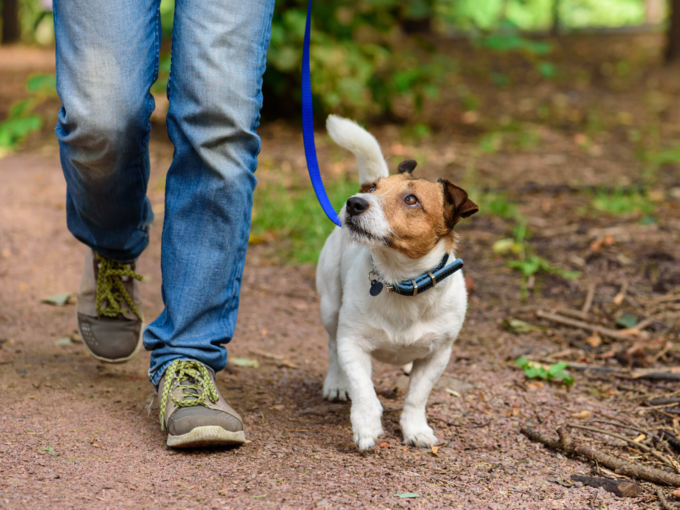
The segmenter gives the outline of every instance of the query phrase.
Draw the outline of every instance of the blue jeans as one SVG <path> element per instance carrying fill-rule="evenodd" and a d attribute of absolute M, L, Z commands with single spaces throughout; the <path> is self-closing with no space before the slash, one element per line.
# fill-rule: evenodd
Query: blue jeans
<path fill-rule="evenodd" d="M 252 199 L 260 140 L 256 133 L 262 102 L 261 89 L 275 0 L 176 0 L 168 97 L 167 130 L 175 149 L 173 161 L 167 174 L 161 260 L 164 310 L 144 331 L 144 346 L 152 351 L 149 378 L 156 386 L 168 364 L 177 359 L 196 359 L 217 372 L 227 364 L 225 344 L 231 340 L 235 328 L 241 282 L 250 227 Z M 149 89 L 157 78 L 161 37 L 159 0 L 56 0 L 54 6 L 56 44 L 57 88 L 62 104 L 56 129 L 67 188 L 67 226 L 75 237 L 102 255 L 124 262 L 136 259 L 148 245 L 153 213 L 146 195 L 149 172 L 148 142 L 154 101 Z"/>

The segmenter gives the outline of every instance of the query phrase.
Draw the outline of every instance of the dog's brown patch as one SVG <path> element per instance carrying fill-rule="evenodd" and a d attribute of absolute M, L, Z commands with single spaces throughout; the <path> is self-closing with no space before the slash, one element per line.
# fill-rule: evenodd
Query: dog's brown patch
<path fill-rule="evenodd" d="M 423 179 L 413 178 L 408 172 L 381 179 L 375 183 L 362 186 L 361 192 L 366 193 L 375 185 L 375 189 L 370 193 L 379 196 L 385 217 L 390 224 L 392 232 L 388 240 L 390 247 L 413 259 L 422 257 L 431 251 L 441 239 L 446 239 L 450 244 L 447 248 L 453 249 L 455 242 L 454 226 L 462 218 L 466 218 L 477 212 L 478 208 L 467 196 L 465 191 L 447 181 L 433 182 Z M 413 201 L 412 196 L 417 200 L 417 204 L 407 203 Z"/>

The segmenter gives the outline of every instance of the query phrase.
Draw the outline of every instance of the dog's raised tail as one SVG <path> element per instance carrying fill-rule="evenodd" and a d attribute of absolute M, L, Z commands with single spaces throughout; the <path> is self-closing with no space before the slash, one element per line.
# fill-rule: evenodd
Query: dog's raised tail
<path fill-rule="evenodd" d="M 379 179 L 389 176 L 389 170 L 378 143 L 374 136 L 353 121 L 334 115 L 329 115 L 326 124 L 327 130 L 330 136 L 337 144 L 353 153 L 357 159 L 359 175 L 359 181 L 361 185 L 374 182 Z"/>

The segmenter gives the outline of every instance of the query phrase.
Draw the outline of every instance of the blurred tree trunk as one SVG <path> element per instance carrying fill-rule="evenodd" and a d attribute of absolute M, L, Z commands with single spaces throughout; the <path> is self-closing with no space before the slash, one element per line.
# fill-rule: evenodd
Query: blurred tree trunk
<path fill-rule="evenodd" d="M 2 38 L 0 42 L 3 44 L 10 44 L 18 41 L 20 37 L 19 11 L 18 0 L 2 0 Z"/>
<path fill-rule="evenodd" d="M 665 53 L 665 62 L 668 64 L 675 63 L 680 61 L 680 0 L 670 0 L 670 12 Z"/>
<path fill-rule="evenodd" d="M 667 0 L 645 0 L 645 22 L 648 24 L 659 24 L 663 23 L 666 17 L 667 11 Z"/>
<path fill-rule="evenodd" d="M 560 23 L 560 18 L 559 14 L 560 8 L 560 0 L 553 0 L 552 7 L 552 24 L 550 34 L 555 37 L 559 35 Z"/>

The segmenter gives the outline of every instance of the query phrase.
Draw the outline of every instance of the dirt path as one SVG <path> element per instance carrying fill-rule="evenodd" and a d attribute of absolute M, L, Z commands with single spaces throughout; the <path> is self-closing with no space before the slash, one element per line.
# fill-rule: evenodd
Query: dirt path
<path fill-rule="evenodd" d="M 557 387 L 525 388 L 517 383 L 524 378 L 505 361 L 520 344 L 519 338 L 502 332 L 496 324 L 503 314 L 474 297 L 469 316 L 442 385 L 430 396 L 429 418 L 443 444 L 435 456 L 429 451 L 403 447 L 397 423 L 404 392 L 390 391 L 400 383 L 398 370 L 378 364 L 374 378 L 385 408 L 385 438 L 382 446 L 367 454 L 359 454 L 352 443 L 348 405 L 323 403 L 320 390 L 326 364 L 325 335 L 319 319 L 313 267 L 272 267 L 253 265 L 255 249 L 246 270 L 238 328 L 229 355 L 259 359 L 260 368 L 237 368 L 234 374 L 219 373 L 218 386 L 245 419 L 249 443 L 239 449 L 176 451 L 166 448 L 155 410 L 149 416 L 144 408 L 152 388 L 146 378 L 149 356 L 145 351 L 129 364 L 102 365 L 87 354 L 82 344 L 58 346 L 55 341 L 73 334 L 75 306 L 55 307 L 40 303 L 41 297 L 77 289 L 84 249 L 66 231 L 64 209 L 65 186 L 54 146 L 48 145 L 41 153 L 20 153 L 0 160 L 0 334 L 0 384 L 4 402 L 0 430 L 0 508 L 247 508 L 385 507 L 487 509 L 575 509 L 597 504 L 610 509 L 641 508 L 643 499 L 621 500 L 589 488 L 565 487 L 558 483 L 573 473 L 590 473 L 587 465 L 565 459 L 527 441 L 518 431 L 520 423 L 540 419 L 547 429 L 576 412 L 610 405 L 614 401 L 576 389 L 569 394 Z M 155 317 L 160 311 L 160 226 L 154 226 L 150 248 L 140 258 L 139 271 L 151 280 L 143 285 L 146 317 Z M 150 194 L 153 205 L 162 203 L 161 185 L 169 154 L 166 146 L 152 151 L 153 168 Z M 298 368 L 280 367 L 253 353 L 251 349 L 279 354 Z M 483 286 L 505 277 L 484 274 L 471 263 L 469 272 Z M 456 387 L 462 396 L 450 396 L 444 388 Z M 408 499 L 395 495 L 412 492 L 421 497 Z"/>

